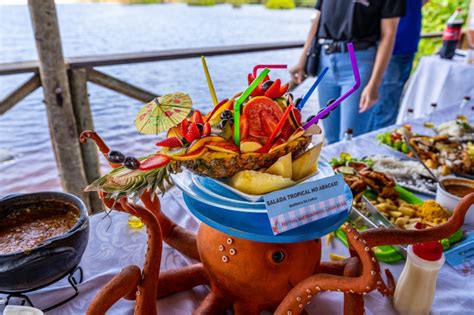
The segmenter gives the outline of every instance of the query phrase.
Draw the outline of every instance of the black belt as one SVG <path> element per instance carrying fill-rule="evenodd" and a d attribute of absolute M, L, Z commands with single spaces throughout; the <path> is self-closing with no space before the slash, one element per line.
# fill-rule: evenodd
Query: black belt
<path fill-rule="evenodd" d="M 336 41 L 328 39 L 319 39 L 318 42 L 324 50 L 326 54 L 338 53 L 342 53 L 347 52 L 347 41 Z M 353 46 L 355 51 L 365 50 L 375 46 L 375 43 L 369 42 L 353 42 Z"/>

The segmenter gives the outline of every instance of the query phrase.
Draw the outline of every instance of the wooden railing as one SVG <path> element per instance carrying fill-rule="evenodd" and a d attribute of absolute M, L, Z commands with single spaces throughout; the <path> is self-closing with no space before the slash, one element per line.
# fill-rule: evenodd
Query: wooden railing
<path fill-rule="evenodd" d="M 50 128 L 52 130 L 51 137 L 63 189 L 81 196 L 90 208 L 94 210 L 100 209 L 100 202 L 95 195 L 87 195 L 82 191 L 86 185 L 100 176 L 97 150 L 93 144 L 81 145 L 78 139 L 79 132 L 88 129 L 93 129 L 93 121 L 87 91 L 88 81 L 143 102 L 150 102 L 157 94 L 146 90 L 99 71 L 95 67 L 184 59 L 205 56 L 217 56 L 289 49 L 301 48 L 305 42 L 295 41 L 261 44 L 237 45 L 232 46 L 166 50 L 160 51 L 79 57 L 66 59 L 63 57 L 54 0 L 35 1 L 29 0 L 29 5 L 38 52 L 39 61 L 29 61 L 0 64 L 0 75 L 32 73 L 30 78 L 0 101 L 0 115 L 4 114 L 16 104 L 40 87 L 43 87 Z M 441 33 L 423 34 L 423 38 L 441 37 Z"/>

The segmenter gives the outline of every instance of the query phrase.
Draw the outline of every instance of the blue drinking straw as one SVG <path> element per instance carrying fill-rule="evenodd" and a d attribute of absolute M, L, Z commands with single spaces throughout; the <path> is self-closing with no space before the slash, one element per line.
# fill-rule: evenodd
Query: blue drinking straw
<path fill-rule="evenodd" d="M 325 67 L 321 73 L 308 91 L 305 95 L 303 99 L 301 100 L 296 108 L 301 111 L 305 104 L 308 100 L 317 87 L 324 77 L 328 70 L 328 67 Z"/>

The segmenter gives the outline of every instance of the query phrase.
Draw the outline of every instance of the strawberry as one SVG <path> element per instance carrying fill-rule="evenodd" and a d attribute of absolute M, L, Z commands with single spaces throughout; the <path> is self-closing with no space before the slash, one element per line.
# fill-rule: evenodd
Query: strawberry
<path fill-rule="evenodd" d="M 211 132 L 211 126 L 207 121 L 204 125 L 202 135 L 205 136 L 209 136 Z"/>
<path fill-rule="evenodd" d="M 248 76 L 248 85 L 250 85 L 254 80 L 255 79 L 252 74 L 249 73 Z"/>
<path fill-rule="evenodd" d="M 268 89 L 265 93 L 264 95 L 267 97 L 272 98 L 272 99 L 280 97 L 279 93 L 280 91 L 281 84 L 281 80 L 280 79 L 276 79 L 272 85 Z"/>
<path fill-rule="evenodd" d="M 192 122 L 203 124 L 204 124 L 203 118 L 201 112 L 197 110 L 195 110 L 190 120 Z"/>
<path fill-rule="evenodd" d="M 185 135 L 187 134 L 189 126 L 189 121 L 186 119 L 184 119 L 179 125 L 180 134 L 184 136 Z"/>
<path fill-rule="evenodd" d="M 171 138 L 167 138 L 156 143 L 157 146 L 166 147 L 173 147 L 171 148 L 177 147 L 181 147 L 184 145 L 178 137 L 169 137 Z"/>
<path fill-rule="evenodd" d="M 141 162 L 139 168 L 142 171 L 146 171 L 158 168 L 166 165 L 172 160 L 166 155 L 158 153 L 142 161 Z"/>
<path fill-rule="evenodd" d="M 187 132 L 184 137 L 188 143 L 192 143 L 193 140 L 200 138 L 201 136 L 199 129 L 196 123 L 197 122 L 192 122 L 189 127 Z"/>
<path fill-rule="evenodd" d="M 288 91 L 289 87 L 289 83 L 287 83 L 281 86 L 279 92 L 279 96 L 277 97 L 281 97 L 282 96 Z"/>
<path fill-rule="evenodd" d="M 251 93 L 250 95 L 253 96 L 263 96 L 264 94 L 264 92 L 262 88 L 262 83 L 260 83 Z"/>

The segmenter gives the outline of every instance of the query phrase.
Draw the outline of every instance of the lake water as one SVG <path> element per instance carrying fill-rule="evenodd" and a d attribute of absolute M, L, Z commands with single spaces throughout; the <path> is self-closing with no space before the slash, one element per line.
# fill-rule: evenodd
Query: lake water
<path fill-rule="evenodd" d="M 304 39 L 309 28 L 312 9 L 299 9 L 284 11 L 267 10 L 262 6 L 244 6 L 240 9 L 235 9 L 228 5 L 209 7 L 190 7 L 182 4 L 152 5 L 86 4 L 57 5 L 64 53 L 66 57 L 102 54 L 199 47 L 272 42 Z M 13 192 L 24 192 L 61 189 L 50 140 L 42 90 L 39 89 L 0 117 L 0 155 L 11 154 L 14 160 L 0 163 L 0 195 Z M 199 58 L 187 60 L 105 67 L 98 69 L 102 71 L 158 94 L 182 91 L 191 95 L 195 108 L 208 111 L 212 104 Z M 146 136 L 138 134 L 133 125 L 134 118 L 142 104 L 127 97 L 89 83 L 88 87 L 96 130 L 102 135 L 110 146 L 127 154 L 137 156 L 155 150 L 154 144 L 159 136 Z M 219 98 L 230 97 L 247 85 L 246 76 L 257 63 L 281 63 L 293 65 L 299 56 L 299 49 L 293 50 L 212 57 L 207 60 Z M 27 6 L 0 6 L 0 63 L 36 59 L 36 50 Z M 0 98 L 4 97 L 31 75 L 0 76 Z M 306 110 L 309 114 L 317 109 L 315 97 Z M 279 71 L 278 76 L 285 80 L 290 79 L 286 71 Z M 297 89 L 296 94 L 305 92 L 308 83 Z"/>

